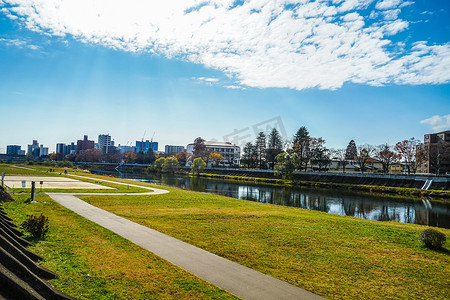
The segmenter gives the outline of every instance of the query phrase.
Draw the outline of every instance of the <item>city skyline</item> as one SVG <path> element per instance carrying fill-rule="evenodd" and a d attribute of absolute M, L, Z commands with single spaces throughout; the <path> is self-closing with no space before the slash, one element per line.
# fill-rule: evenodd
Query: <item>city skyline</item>
<path fill-rule="evenodd" d="M 413 137 L 422 140 L 425 134 L 450 129 L 450 4 L 445 1 L 406 1 L 392 0 L 376 1 L 364 0 L 302 2 L 302 4 L 246 2 L 215 2 L 162 4 L 158 7 L 140 7 L 144 3 L 136 2 L 124 8 L 112 0 L 106 5 L 79 1 L 56 5 L 50 1 L 40 2 L 0 0 L 0 101 L 3 123 L 9 128 L 0 131 L 0 153 L 6 153 L 6 145 L 21 145 L 23 149 L 35 139 L 54 151 L 56 143 L 70 143 L 87 135 L 96 141 L 98 134 L 109 133 L 118 145 L 133 142 L 154 138 L 161 145 L 187 145 L 200 135 L 203 139 L 222 141 L 233 132 L 247 130 L 254 142 L 254 125 L 279 117 L 289 139 L 302 126 L 306 126 L 312 136 L 325 138 L 328 148 L 344 148 L 352 138 L 358 144 L 392 144 Z"/>

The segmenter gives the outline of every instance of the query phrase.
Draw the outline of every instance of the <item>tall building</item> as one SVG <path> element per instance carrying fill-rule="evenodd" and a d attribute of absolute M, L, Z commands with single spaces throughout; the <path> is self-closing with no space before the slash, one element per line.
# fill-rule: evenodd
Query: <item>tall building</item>
<path fill-rule="evenodd" d="M 145 153 L 150 149 L 154 150 L 152 151 L 154 152 L 158 151 L 158 142 L 151 142 L 148 140 L 147 140 L 144 142 L 140 141 L 136 141 L 136 152 L 141 152 Z"/>
<path fill-rule="evenodd" d="M 84 139 L 82 140 L 78 140 L 77 143 L 76 149 L 76 153 L 82 153 L 87 150 L 92 149 L 94 149 L 95 142 L 92 140 L 88 140 L 88 136 L 86 135 L 84 135 Z"/>
<path fill-rule="evenodd" d="M 108 154 L 112 154 L 115 153 L 114 141 L 111 140 L 111 136 L 108 134 L 102 134 L 98 136 L 98 149 L 102 151 L 102 153 Z"/>
<path fill-rule="evenodd" d="M 185 150 L 184 146 L 166 145 L 165 146 L 165 154 L 169 156 L 175 155 L 179 153 L 184 152 Z"/>
<path fill-rule="evenodd" d="M 56 153 L 61 153 L 65 156 L 75 153 L 76 153 L 77 145 L 73 142 L 72 141 L 70 145 L 67 145 L 63 143 L 57 143 L 56 146 Z"/>
<path fill-rule="evenodd" d="M 450 130 L 445 131 L 432 134 L 424 134 L 424 143 L 417 146 L 417 167 L 416 171 L 420 173 L 445 174 L 450 172 Z"/>
<path fill-rule="evenodd" d="M 43 147 L 45 146 L 41 144 L 39 150 L 39 157 L 41 157 L 48 156 L 49 150 L 49 148 L 47 147 Z"/>
<path fill-rule="evenodd" d="M 116 151 L 119 153 L 136 152 L 136 147 L 134 146 L 126 146 L 128 145 L 123 146 L 119 144 L 117 147 Z"/>
<path fill-rule="evenodd" d="M 7 145 L 7 150 L 6 154 L 13 155 L 25 155 L 25 150 L 21 150 L 21 146 L 17 145 Z"/>
<path fill-rule="evenodd" d="M 224 157 L 223 164 L 226 165 L 240 165 L 240 147 L 229 142 L 211 142 L 207 141 L 204 143 L 207 152 L 215 152 L 220 154 Z M 194 147 L 194 142 L 186 146 L 186 152 L 193 155 Z M 212 165 L 209 162 L 208 165 Z"/>
<path fill-rule="evenodd" d="M 64 155 L 67 155 L 66 150 L 67 152 L 67 148 L 66 144 L 62 143 L 57 143 L 56 146 L 55 153 L 60 153 Z"/>
<path fill-rule="evenodd" d="M 33 143 L 30 145 L 28 145 L 27 152 L 27 154 L 29 154 L 33 156 L 35 158 L 39 157 L 39 144 L 37 140 L 33 140 Z"/>

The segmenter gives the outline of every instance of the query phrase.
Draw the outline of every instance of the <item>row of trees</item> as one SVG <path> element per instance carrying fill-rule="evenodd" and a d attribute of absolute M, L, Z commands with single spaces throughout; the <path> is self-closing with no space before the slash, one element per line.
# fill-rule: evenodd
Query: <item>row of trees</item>
<path fill-rule="evenodd" d="M 242 152 L 241 161 L 241 165 L 250 168 L 256 168 L 265 169 L 269 168 L 274 169 L 275 163 L 275 159 L 277 155 L 283 152 L 283 141 L 278 131 L 274 128 L 270 133 L 268 137 L 262 132 L 259 133 L 254 143 L 248 142 L 244 147 Z"/>
<path fill-rule="evenodd" d="M 409 174 L 416 171 L 416 166 L 424 162 L 426 157 L 428 164 L 439 172 L 439 167 L 444 161 L 445 157 L 450 157 L 450 147 L 446 144 L 434 146 L 443 148 L 431 150 L 425 147 L 417 148 L 420 142 L 414 138 L 398 142 L 393 146 L 386 143 L 376 146 L 368 144 L 357 146 L 354 140 L 350 141 L 347 147 L 342 149 L 328 149 L 325 145 L 325 140 L 320 137 L 312 137 L 305 126 L 301 126 L 290 141 L 284 141 L 275 127 L 267 136 L 264 132 L 260 132 L 254 142 L 247 143 L 242 150 L 241 167 L 248 168 L 275 169 L 284 174 L 288 174 L 296 170 L 302 171 L 311 170 L 328 170 L 332 161 L 337 162 L 339 168 L 344 172 L 349 168 L 365 172 L 370 170 L 375 171 L 375 165 L 381 165 L 381 172 L 388 174 L 392 165 L 401 162 Z M 55 161 L 69 160 L 75 162 L 99 162 L 151 164 L 155 163 L 160 171 L 164 170 L 162 160 L 158 161 L 159 157 L 156 157 L 151 149 L 146 153 L 138 153 L 130 152 L 123 154 L 103 154 L 100 150 L 90 149 L 81 154 L 71 154 L 66 158 L 60 153 L 54 153 L 50 156 L 50 160 Z M 230 158 L 225 158 L 222 154 L 210 151 L 206 148 L 204 139 L 199 137 L 194 140 L 193 155 L 183 152 L 177 154 L 166 163 L 165 171 L 180 166 L 185 166 L 187 162 L 200 158 L 206 165 L 209 161 L 213 165 L 218 166 Z M 230 160 L 229 165 L 234 164 Z"/>
<path fill-rule="evenodd" d="M 406 167 L 408 174 L 416 171 L 416 163 L 419 163 L 425 159 L 426 153 L 416 150 L 420 142 L 414 138 L 398 142 L 395 146 L 391 146 L 387 143 L 377 146 L 365 144 L 358 147 L 353 139 L 345 149 L 331 149 L 325 148 L 325 139 L 311 137 L 306 127 L 302 126 L 293 137 L 292 146 L 283 151 L 276 156 L 275 170 L 279 173 L 288 177 L 298 170 L 300 171 L 314 168 L 320 170 L 328 169 L 332 160 L 336 161 L 344 173 L 347 167 L 358 168 L 362 173 L 368 170 L 374 170 L 374 164 L 379 163 L 382 167 L 381 173 L 389 173 L 391 164 L 402 162 Z"/>
<path fill-rule="evenodd" d="M 295 153 L 296 168 L 300 170 L 306 170 L 308 166 L 317 165 L 319 169 L 324 169 L 331 162 L 330 152 L 325 146 L 325 141 L 322 137 L 316 138 L 310 136 L 308 130 L 303 125 L 294 136 L 292 142 L 292 148 L 287 148 L 284 152 L 284 145 L 289 143 L 287 141 L 283 141 L 278 131 L 274 127 L 267 138 L 263 132 L 259 133 L 254 143 L 249 142 L 244 146 L 241 162 L 244 166 L 251 168 L 269 169 L 274 169 L 280 162 L 277 158 L 286 155 L 289 157 Z"/>

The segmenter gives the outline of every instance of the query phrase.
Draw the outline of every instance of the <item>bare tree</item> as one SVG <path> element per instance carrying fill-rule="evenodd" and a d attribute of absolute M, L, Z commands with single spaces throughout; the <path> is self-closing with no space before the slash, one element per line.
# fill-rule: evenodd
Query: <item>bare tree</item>
<path fill-rule="evenodd" d="M 401 159 L 406 165 L 408 172 L 408 176 L 411 172 L 412 169 L 415 173 L 415 166 L 416 150 L 418 143 L 419 145 L 419 140 L 418 140 L 413 137 L 412 139 L 402 141 L 397 143 L 394 148 L 396 152 L 400 155 Z"/>
<path fill-rule="evenodd" d="M 359 165 L 361 173 L 364 173 L 366 166 L 370 161 L 371 157 L 370 158 L 369 150 L 363 147 L 361 147 L 357 155 L 354 160 Z"/>
<path fill-rule="evenodd" d="M 392 151 L 390 146 L 386 143 L 385 144 L 379 145 L 375 156 L 381 163 L 383 168 L 383 173 L 385 174 L 389 173 L 389 169 L 390 165 L 396 162 L 400 159 L 399 155 Z"/>
<path fill-rule="evenodd" d="M 342 164 L 342 170 L 344 174 L 345 172 L 345 168 L 348 162 L 348 160 L 346 154 L 346 149 L 331 149 L 330 151 L 333 159 L 336 159 L 338 162 L 338 169 L 340 164 L 341 166 Z"/>

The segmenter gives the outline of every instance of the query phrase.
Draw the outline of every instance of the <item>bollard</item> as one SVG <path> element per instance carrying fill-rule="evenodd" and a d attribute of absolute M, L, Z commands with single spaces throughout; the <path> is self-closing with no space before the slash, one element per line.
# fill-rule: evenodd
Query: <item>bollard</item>
<path fill-rule="evenodd" d="M 4 178 L 5 174 L 6 173 L 2 172 L 1 185 L 3 189 L 4 186 Z"/>
<path fill-rule="evenodd" d="M 33 180 L 31 183 L 31 202 L 35 202 L 35 183 Z"/>

